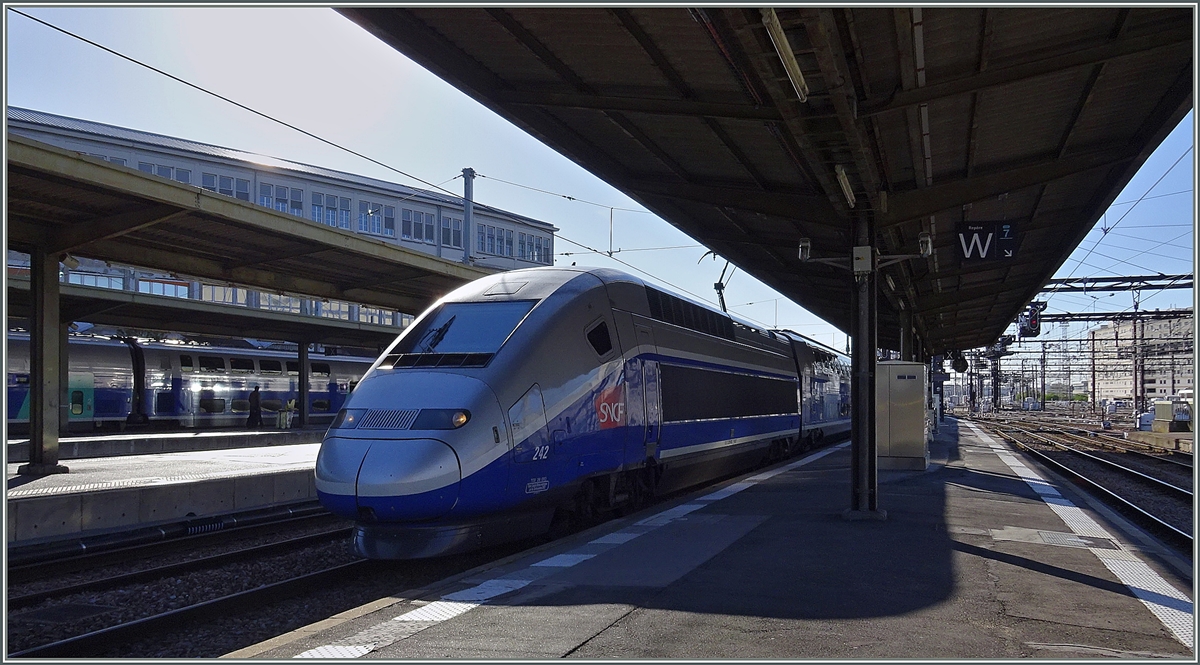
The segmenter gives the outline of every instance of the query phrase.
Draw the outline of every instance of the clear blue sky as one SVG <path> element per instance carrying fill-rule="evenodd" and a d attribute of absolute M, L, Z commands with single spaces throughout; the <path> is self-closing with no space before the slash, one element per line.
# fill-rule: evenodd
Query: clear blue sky
<path fill-rule="evenodd" d="M 629 268 L 567 242 L 608 250 L 610 207 L 642 210 L 639 205 L 397 53 L 349 21 L 327 8 L 155 7 L 22 7 L 23 11 L 241 103 L 461 195 L 462 180 L 451 180 L 469 165 L 485 178 L 476 180 L 476 200 L 560 226 L 556 263 Z M 191 139 L 423 187 L 427 187 L 6 10 L 6 104 Z M 1194 112 L 1162 144 L 1056 276 L 1061 277 L 1188 273 L 1194 267 Z M 725 260 L 700 259 L 706 250 L 651 213 L 616 210 L 612 215 L 614 255 L 659 281 L 715 303 L 713 290 Z M 767 325 L 779 324 L 844 349 L 845 336 L 738 269 L 730 280 L 725 296 L 732 312 Z M 1054 295 L 1048 312 L 1125 310 L 1133 304 L 1129 292 L 1097 297 L 1075 294 Z M 1141 309 L 1191 306 L 1193 292 L 1179 290 L 1143 295 Z M 498 179 L 580 199 L 575 201 L 502 183 Z M 1087 327 L 1073 326 L 1066 334 L 1076 336 Z M 1056 326 L 1050 331 L 1056 339 L 1064 333 Z"/>

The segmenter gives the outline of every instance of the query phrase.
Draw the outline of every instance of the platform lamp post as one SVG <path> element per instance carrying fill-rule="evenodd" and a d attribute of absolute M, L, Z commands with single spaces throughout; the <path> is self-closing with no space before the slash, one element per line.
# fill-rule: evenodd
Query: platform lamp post
<path fill-rule="evenodd" d="M 875 387 L 877 332 L 877 269 L 902 260 L 928 257 L 932 252 L 932 242 L 929 233 L 920 233 L 918 254 L 878 256 L 872 241 L 874 236 L 873 221 L 867 213 L 856 216 L 854 227 L 854 245 L 848 262 L 842 258 L 813 258 L 811 240 L 803 237 L 799 242 L 800 261 L 821 263 L 849 269 L 854 277 L 851 326 L 853 338 L 851 361 L 852 382 L 851 419 L 851 507 L 841 514 L 846 520 L 886 520 L 887 512 L 878 508 L 877 447 L 875 427 Z M 853 206 L 853 197 L 847 191 L 847 196 Z"/>

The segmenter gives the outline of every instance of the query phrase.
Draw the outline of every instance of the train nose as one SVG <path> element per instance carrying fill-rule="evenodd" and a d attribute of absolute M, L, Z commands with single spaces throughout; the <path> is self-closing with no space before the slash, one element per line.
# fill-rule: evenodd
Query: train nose
<path fill-rule="evenodd" d="M 458 459 L 452 448 L 441 441 L 433 439 L 352 439 L 329 437 L 323 442 L 316 469 L 317 483 L 320 499 L 332 512 L 364 521 L 398 522 L 434 519 L 450 511 L 458 500 L 461 472 Z M 353 506 L 346 500 L 354 496 Z"/>

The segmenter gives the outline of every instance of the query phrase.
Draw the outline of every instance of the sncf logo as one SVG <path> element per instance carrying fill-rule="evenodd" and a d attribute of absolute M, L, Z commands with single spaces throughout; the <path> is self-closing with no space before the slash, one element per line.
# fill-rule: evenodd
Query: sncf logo
<path fill-rule="evenodd" d="M 606 429 L 625 425 L 625 418 L 624 385 L 617 385 L 601 392 L 595 399 L 595 407 L 600 429 Z"/>

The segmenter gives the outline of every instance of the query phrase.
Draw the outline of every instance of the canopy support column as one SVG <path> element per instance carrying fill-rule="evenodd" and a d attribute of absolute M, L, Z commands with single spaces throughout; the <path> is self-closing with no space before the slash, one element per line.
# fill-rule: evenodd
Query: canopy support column
<path fill-rule="evenodd" d="M 60 321 L 60 298 L 59 265 L 56 255 L 48 255 L 40 248 L 36 248 L 31 254 L 31 293 L 33 304 L 30 322 L 30 373 L 29 390 L 30 412 L 30 442 L 29 463 L 19 466 L 18 473 L 22 475 L 43 475 L 68 472 L 68 467 L 59 464 L 59 428 L 64 415 L 61 411 L 64 402 L 60 371 L 66 360 L 62 353 L 62 327 Z"/>

